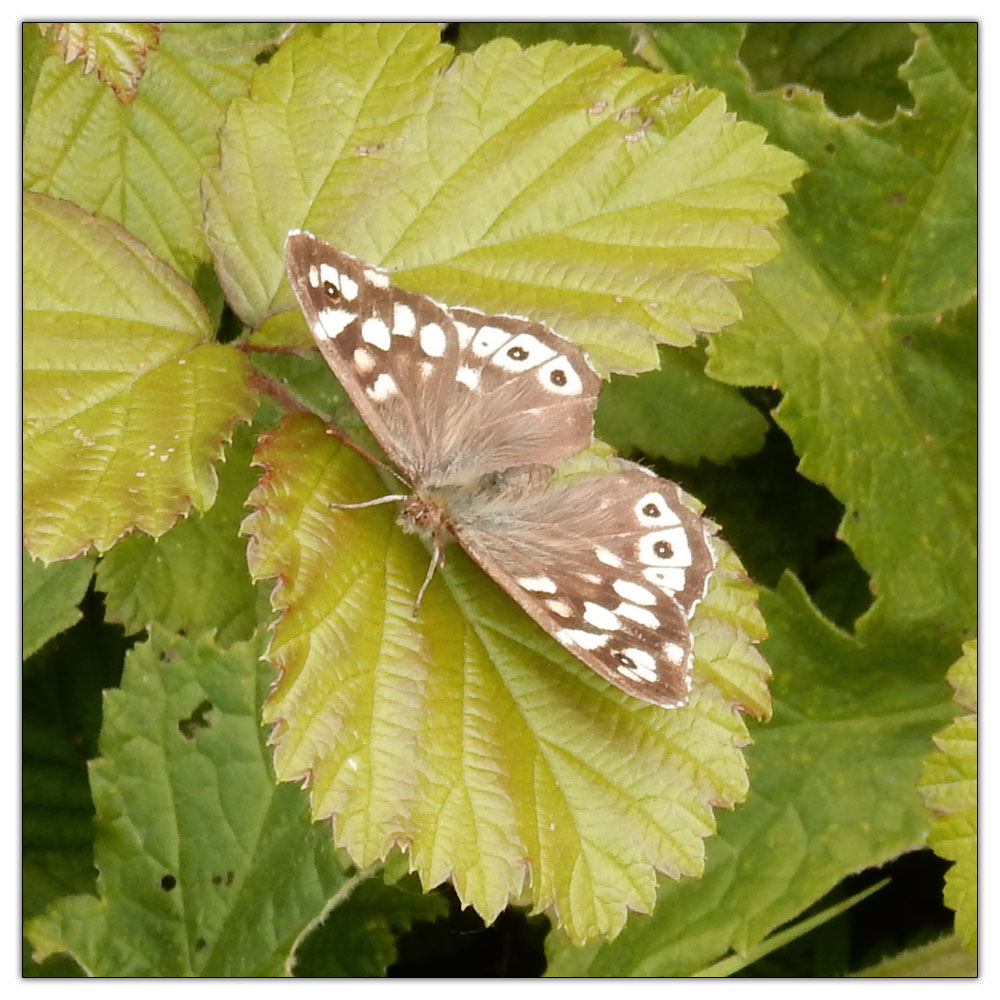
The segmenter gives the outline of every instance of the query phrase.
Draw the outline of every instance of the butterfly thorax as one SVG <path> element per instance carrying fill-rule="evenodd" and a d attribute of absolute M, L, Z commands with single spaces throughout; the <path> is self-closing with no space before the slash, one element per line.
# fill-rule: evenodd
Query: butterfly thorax
<path fill-rule="evenodd" d="M 530 464 L 495 471 L 442 484 L 414 484 L 413 491 L 403 504 L 396 520 L 405 532 L 420 534 L 444 544 L 454 536 L 454 525 L 466 523 L 477 514 L 476 520 L 483 519 L 495 505 L 506 505 L 537 490 L 551 478 L 553 470 L 548 465 Z"/>
<path fill-rule="evenodd" d="M 397 522 L 405 532 L 423 535 L 443 543 L 451 532 L 451 526 L 445 497 L 439 490 L 417 490 L 408 497 L 402 506 L 397 517 Z"/>

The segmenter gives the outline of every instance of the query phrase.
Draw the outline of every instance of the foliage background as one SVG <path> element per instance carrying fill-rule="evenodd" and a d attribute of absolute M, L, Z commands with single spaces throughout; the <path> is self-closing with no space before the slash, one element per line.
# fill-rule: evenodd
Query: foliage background
<path fill-rule="evenodd" d="M 730 951 L 759 956 L 769 935 L 875 883 L 887 863 L 891 886 L 746 970 L 763 975 L 855 972 L 952 927 L 940 900 L 944 865 L 925 849 L 932 818 L 916 787 L 933 736 L 959 711 L 943 678 L 976 626 L 976 25 L 457 25 L 447 37 L 464 51 L 502 34 L 527 45 L 550 37 L 619 47 L 632 63 L 683 73 L 724 92 L 729 107 L 807 163 L 778 236 L 783 252 L 737 292 L 743 320 L 679 360 L 663 349 L 660 372 L 612 383 L 602 398 L 597 431 L 623 451 L 635 448 L 706 504 L 762 590 L 776 710 L 770 724 L 751 726 L 750 798 L 719 820 L 703 879 L 661 883 L 653 914 L 632 917 L 617 940 L 574 947 L 542 918 L 511 908 L 487 931 L 444 890 L 424 896 L 411 878 L 357 873 L 330 852 L 324 828 L 308 824 L 304 797 L 270 780 L 256 715 L 270 675 L 266 666 L 239 693 L 226 686 L 233 670 L 252 678 L 269 589 L 238 573 L 217 580 L 210 567 L 240 565 L 246 542 L 228 533 L 254 480 L 251 433 L 238 428 L 215 487 L 203 477 L 183 485 L 199 510 L 156 543 L 136 532 L 98 558 L 89 553 L 44 568 L 26 556 L 24 592 L 24 916 L 36 918 L 64 896 L 74 900 L 30 928 L 31 948 L 54 955 L 36 967 L 24 946 L 27 972 L 71 975 L 80 967 L 59 953 L 67 940 L 84 966 L 110 974 L 143 973 L 137 954 L 165 971 L 210 974 L 282 973 L 295 954 L 297 975 L 400 973 L 666 975 L 706 970 Z M 199 232 L 201 178 L 219 159 L 215 125 L 280 38 L 280 26 L 181 29 L 131 110 L 123 157 L 100 154 L 119 123 L 114 106 L 103 119 L 101 82 L 55 56 L 32 25 L 24 26 L 25 187 L 104 212 L 138 234 L 199 293 L 178 337 L 234 328 Z M 198 830 L 201 823 L 249 854 L 253 875 L 237 901 L 226 897 L 231 871 L 204 871 L 202 894 L 181 901 L 167 881 L 157 912 L 136 911 L 130 895 L 188 849 L 165 831 Z M 169 824 L 151 820 L 141 844 L 128 840 L 129 797 L 162 773 L 189 797 L 171 802 Z M 211 774 L 198 754 L 163 755 L 178 726 L 185 739 L 207 726 L 205 704 L 224 707 Z M 232 945 L 206 966 L 184 930 L 194 911 Z M 968 969 L 953 938 L 915 958 L 918 972 Z M 143 191 L 152 148 L 177 186 L 174 204 Z M 206 820 L 203 784 L 223 774 L 240 793 L 219 796 L 219 816 Z M 653 429 L 630 415 L 664 397 L 679 401 Z M 211 637 L 192 631 L 207 580 L 213 596 Z M 158 535 L 179 513 L 159 506 L 136 523 Z M 975 821 L 972 813 L 972 869 L 955 868 L 975 888 Z M 94 803 L 101 802 L 103 839 L 95 841 Z M 131 683 L 115 691 L 128 650 Z M 279 899 L 268 891 L 276 878 L 289 888 Z M 96 898 L 94 861 L 105 879 Z"/>

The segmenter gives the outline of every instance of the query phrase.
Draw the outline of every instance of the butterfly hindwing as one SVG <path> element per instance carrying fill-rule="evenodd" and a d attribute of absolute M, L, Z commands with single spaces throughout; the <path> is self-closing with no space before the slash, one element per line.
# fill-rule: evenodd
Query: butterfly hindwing
<path fill-rule="evenodd" d="M 457 511 L 453 530 L 464 549 L 550 634 L 612 684 L 644 700 L 673 708 L 687 700 L 693 647 L 688 621 L 705 592 L 715 561 L 704 520 L 683 503 L 678 487 L 631 463 L 622 463 L 624 471 L 612 476 L 592 476 L 517 497 L 503 496 L 498 506 L 489 501 Z"/>

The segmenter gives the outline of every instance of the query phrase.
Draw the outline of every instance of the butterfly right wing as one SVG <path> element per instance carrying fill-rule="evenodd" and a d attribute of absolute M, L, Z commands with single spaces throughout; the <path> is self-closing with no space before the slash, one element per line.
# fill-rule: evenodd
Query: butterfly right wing
<path fill-rule="evenodd" d="M 322 354 L 373 434 L 410 483 L 470 483 L 484 473 L 525 464 L 553 465 L 590 444 L 600 379 L 590 368 L 582 350 L 540 324 L 519 317 L 489 316 L 469 309 L 448 309 L 430 298 L 394 287 L 385 271 L 366 264 L 306 232 L 291 231 L 286 241 L 286 265 L 289 281 Z"/>
<path fill-rule="evenodd" d="M 494 497 L 482 496 L 452 509 L 454 533 L 462 546 L 540 626 L 607 681 L 636 697 L 668 708 L 683 705 L 689 696 L 693 649 L 689 620 L 705 592 L 716 562 L 709 538 L 709 523 L 683 503 L 678 486 L 637 465 L 622 462 L 623 471 L 613 475 L 591 476 L 564 484 L 553 481 L 546 489 L 502 490 Z"/>

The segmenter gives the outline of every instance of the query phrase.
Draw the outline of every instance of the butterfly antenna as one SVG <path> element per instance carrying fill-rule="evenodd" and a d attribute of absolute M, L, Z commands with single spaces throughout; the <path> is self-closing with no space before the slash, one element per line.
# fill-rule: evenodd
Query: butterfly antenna
<path fill-rule="evenodd" d="M 371 464 L 381 468 L 397 478 L 401 478 L 398 472 L 383 460 L 372 455 L 335 424 L 327 424 L 326 433 L 336 438 L 354 451 Z"/>
<path fill-rule="evenodd" d="M 434 542 L 434 549 L 424 581 L 418 591 L 414 604 L 412 615 L 414 619 L 418 617 L 419 609 L 425 592 L 439 564 L 443 564 L 443 550 L 435 537 Z"/>

